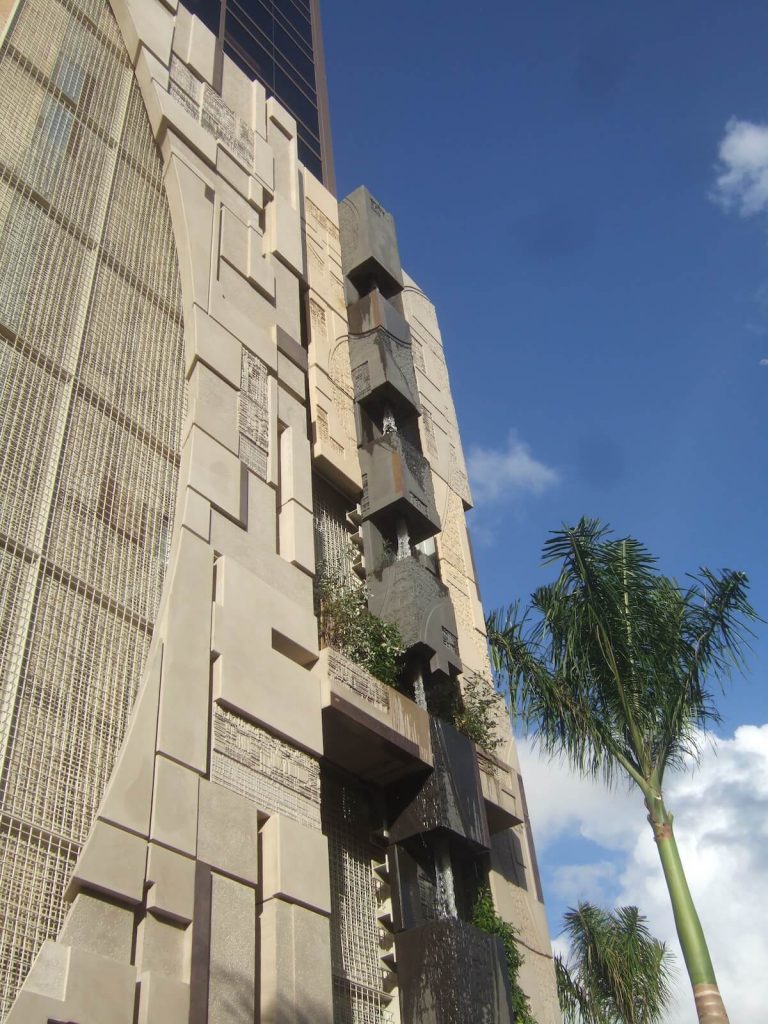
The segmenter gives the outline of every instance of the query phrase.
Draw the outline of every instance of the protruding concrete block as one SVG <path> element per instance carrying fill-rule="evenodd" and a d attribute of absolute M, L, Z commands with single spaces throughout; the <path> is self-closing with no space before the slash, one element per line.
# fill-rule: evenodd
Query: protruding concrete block
<path fill-rule="evenodd" d="M 174 22 L 172 13 L 157 0 L 151 0 L 145 3 L 138 0 L 115 0 L 111 7 L 120 28 L 122 36 L 132 62 L 134 64 L 140 47 L 142 43 L 155 54 L 160 61 L 168 65 L 170 59 Z"/>
<path fill-rule="evenodd" d="M 139 971 L 149 971 L 181 981 L 187 982 L 185 965 L 186 955 L 186 925 L 161 919 L 152 914 L 146 914 L 137 927 L 136 954 L 136 963 Z"/>
<path fill-rule="evenodd" d="M 200 360 L 235 387 L 239 387 L 241 378 L 241 356 L 242 346 L 235 336 L 198 306 L 194 305 L 191 320 L 185 322 L 186 373 L 188 377 L 192 371 L 196 361 Z"/>
<path fill-rule="evenodd" d="M 321 914 L 330 914 L 330 888 L 327 840 L 321 833 L 283 815 L 273 814 L 261 829 L 262 871 L 261 899 L 266 900 L 277 897 L 287 901 L 301 904 Z"/>
<path fill-rule="evenodd" d="M 258 884 L 258 809 L 247 799 L 232 791 L 202 778 L 200 784 L 198 846 L 197 853 L 198 859 L 224 874 L 230 875 L 252 885 Z"/>
<path fill-rule="evenodd" d="M 143 896 L 147 845 L 145 839 L 100 821 L 96 820 L 87 841 L 80 854 L 67 890 L 67 898 L 71 899 L 82 889 L 93 889 L 132 903 L 141 903 Z"/>
<path fill-rule="evenodd" d="M 380 205 L 363 185 L 345 197 L 339 205 L 339 218 L 343 272 L 355 283 L 365 284 L 371 277 L 386 296 L 402 291 L 403 279 L 393 216 Z"/>
<path fill-rule="evenodd" d="M 115 824 L 144 836 L 148 836 L 152 796 L 155 745 L 156 741 L 163 645 L 155 640 L 144 674 L 144 680 L 132 712 L 129 728 L 97 815 L 101 820 Z"/>
<path fill-rule="evenodd" d="M 197 846 L 198 774 L 159 754 L 156 759 L 155 780 L 150 836 L 153 841 L 194 856 Z"/>
<path fill-rule="evenodd" d="M 242 475 L 240 460 L 235 454 L 198 427 L 192 426 L 184 446 L 186 456 L 189 460 L 188 483 L 215 506 L 234 519 L 241 520 L 244 513 L 241 497 Z"/>
<path fill-rule="evenodd" d="M 256 1007 L 256 903 L 253 889 L 214 872 L 212 876 L 208 1024 L 254 1024 Z"/>
<path fill-rule="evenodd" d="M 118 905 L 92 893 L 82 891 L 76 895 L 65 920 L 58 938 L 59 943 L 81 949 L 120 962 L 130 963 L 132 953 L 135 913 L 133 909 Z"/>
<path fill-rule="evenodd" d="M 138 1024 L 183 1024 L 188 1020 L 189 1012 L 190 989 L 188 984 L 158 973 L 144 972 L 139 975 L 140 988 L 139 1003 Z"/>
<path fill-rule="evenodd" d="M 288 501 L 281 507 L 279 520 L 280 538 L 280 553 L 284 558 L 304 571 L 311 574 L 315 572 L 314 525 L 312 513 L 294 501 Z"/>
<path fill-rule="evenodd" d="M 150 887 L 147 896 L 147 909 L 185 923 L 192 922 L 194 911 L 195 860 L 151 842 L 149 842 L 146 879 Z"/>
<path fill-rule="evenodd" d="M 274 254 L 300 277 L 305 275 L 304 260 L 300 217 L 298 212 L 283 195 L 276 194 L 266 208 L 266 249 Z"/>
<path fill-rule="evenodd" d="M 298 1021 L 310 1021 L 314 1024 L 332 1024 L 334 1018 L 331 983 L 330 934 L 328 918 L 302 907 L 273 898 L 263 905 L 260 916 L 261 985 L 260 990 L 260 1024 L 294 1024 Z"/>
<path fill-rule="evenodd" d="M 208 759 L 208 737 L 210 713 L 210 635 L 213 564 L 213 551 L 206 542 L 186 529 L 181 529 L 178 546 L 173 551 L 166 586 L 169 593 L 180 595 L 182 599 L 170 602 L 160 627 L 165 639 L 157 744 L 157 750 L 199 771 L 206 771 Z"/>
<path fill-rule="evenodd" d="M 247 267 L 245 274 L 251 284 L 256 287 L 266 298 L 275 299 L 275 270 L 271 259 L 264 251 L 262 236 L 252 228 L 248 229 L 248 248 Z"/>
<path fill-rule="evenodd" d="M 183 525 L 207 542 L 210 537 L 211 509 L 210 502 L 188 486 L 184 491 L 180 512 Z"/>
<path fill-rule="evenodd" d="M 201 177 L 177 154 L 169 152 L 165 179 L 166 189 L 176 239 L 183 298 L 185 327 L 188 334 L 194 318 L 194 306 L 204 311 L 208 310 L 213 229 L 213 191 Z M 187 113 L 188 119 L 213 147 L 212 155 L 215 161 L 215 142 Z M 169 102 L 174 102 L 178 111 L 184 113 L 181 107 L 168 97 Z"/>
<path fill-rule="evenodd" d="M 182 5 L 177 15 L 173 44 L 173 49 L 185 63 L 195 71 L 198 76 L 213 85 L 216 39 L 213 33 L 195 16 L 190 14 Z"/>
<path fill-rule="evenodd" d="M 208 434 L 234 453 L 238 452 L 239 437 L 238 420 L 238 391 L 202 363 L 198 362 L 189 379 L 187 429 L 193 422 Z"/>

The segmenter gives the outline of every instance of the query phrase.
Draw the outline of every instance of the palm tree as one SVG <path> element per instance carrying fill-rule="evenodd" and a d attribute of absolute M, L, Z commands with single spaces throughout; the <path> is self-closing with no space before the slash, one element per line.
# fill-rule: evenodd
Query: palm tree
<path fill-rule="evenodd" d="M 558 994 L 565 1024 L 660 1024 L 671 1000 L 670 980 L 672 956 L 664 944 L 650 934 L 644 918 L 634 906 L 619 907 L 613 913 L 583 902 L 575 909 L 569 909 L 564 916 L 565 932 L 569 940 L 570 954 L 568 962 L 559 956 L 555 958 Z"/>
<path fill-rule="evenodd" d="M 597 520 L 583 519 L 577 525 L 553 532 L 543 548 L 545 563 L 561 563 L 558 579 L 534 592 L 529 609 L 522 615 L 518 605 L 490 615 L 487 625 L 494 667 L 508 685 L 512 704 L 546 753 L 564 753 L 575 769 L 611 784 L 624 775 L 642 791 L 670 896 L 678 935 L 701 1023 L 726 1024 L 727 1017 L 700 922 L 685 877 L 663 788 L 666 770 L 684 765 L 697 756 L 704 729 L 719 720 L 712 685 L 722 685 L 734 668 L 742 669 L 750 632 L 746 624 L 757 617 L 747 598 L 748 580 L 742 572 L 725 570 L 718 575 L 704 568 L 684 586 L 654 570 L 656 561 L 642 544 L 632 538 L 612 539 L 609 529 Z"/>

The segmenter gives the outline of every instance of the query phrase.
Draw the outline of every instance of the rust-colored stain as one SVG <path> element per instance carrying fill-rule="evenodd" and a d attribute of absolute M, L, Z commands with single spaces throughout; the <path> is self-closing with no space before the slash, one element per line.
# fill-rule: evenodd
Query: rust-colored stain
<path fill-rule="evenodd" d="M 396 452 L 392 452 L 392 472 L 395 489 L 399 494 L 404 494 L 405 490 L 403 482 L 403 477 L 402 460 L 400 454 Z"/>

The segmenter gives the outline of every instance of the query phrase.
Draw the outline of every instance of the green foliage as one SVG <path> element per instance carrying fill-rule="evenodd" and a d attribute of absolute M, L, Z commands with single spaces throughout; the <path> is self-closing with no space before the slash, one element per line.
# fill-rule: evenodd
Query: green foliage
<path fill-rule="evenodd" d="M 348 580 L 343 583 L 329 576 L 320 569 L 316 577 L 315 592 L 321 645 L 331 647 L 348 657 L 384 683 L 395 687 L 399 679 L 404 651 L 401 635 L 397 626 L 383 621 L 368 610 L 364 584 Z"/>
<path fill-rule="evenodd" d="M 501 745 L 502 740 L 497 734 L 497 725 L 500 713 L 506 717 L 501 707 L 502 697 L 495 689 L 491 689 L 483 679 L 476 675 L 467 675 L 465 679 L 462 694 L 455 713 L 454 724 L 458 731 L 462 733 L 486 751 L 492 753 Z"/>
<path fill-rule="evenodd" d="M 522 956 L 516 938 L 516 932 L 513 926 L 501 918 L 496 912 L 489 886 L 481 886 L 476 894 L 472 922 L 474 926 L 487 933 L 498 937 L 502 940 L 506 959 L 508 976 L 512 997 L 512 1003 L 516 1024 L 537 1024 L 531 1012 L 527 997 L 520 986 L 518 976 L 522 961 Z"/>
<path fill-rule="evenodd" d="M 613 911 L 607 911 L 587 903 L 580 903 L 576 909 L 569 909 L 565 915 L 564 928 L 571 949 L 569 962 L 558 956 L 555 960 L 558 994 L 565 1024 L 660 1024 L 671 1002 L 670 986 L 672 957 L 665 944 L 652 936 L 645 923 L 645 919 L 634 906 L 620 907 Z"/>
<path fill-rule="evenodd" d="M 741 669 L 750 632 L 746 624 L 757 617 L 747 599 L 748 580 L 742 572 L 724 570 L 718 575 L 704 568 L 684 585 L 655 571 L 655 558 L 634 538 L 613 539 L 608 528 L 596 520 L 582 519 L 577 525 L 554 532 L 543 548 L 545 563 L 559 563 L 560 571 L 555 581 L 537 589 L 525 614 L 518 605 L 490 614 L 487 624 L 494 669 L 508 686 L 513 709 L 547 752 L 565 754 L 576 769 L 611 783 L 622 771 L 631 777 L 651 800 L 658 795 L 666 767 L 678 767 L 697 754 L 702 731 L 718 720 L 712 683 L 722 685 L 734 668 Z"/>

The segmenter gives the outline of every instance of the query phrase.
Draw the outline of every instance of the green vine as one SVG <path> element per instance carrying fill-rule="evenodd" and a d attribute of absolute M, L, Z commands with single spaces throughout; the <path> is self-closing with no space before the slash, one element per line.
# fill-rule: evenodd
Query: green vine
<path fill-rule="evenodd" d="M 349 580 L 342 582 L 328 575 L 320 567 L 315 580 L 315 593 L 321 646 L 333 648 L 346 656 L 386 684 L 396 686 L 400 675 L 404 650 L 401 634 L 397 626 L 382 620 L 368 610 L 364 584 Z"/>
<path fill-rule="evenodd" d="M 519 971 L 522 964 L 522 956 L 516 938 L 516 931 L 512 925 L 502 919 L 495 910 L 489 886 L 481 886 L 476 893 L 472 923 L 479 929 L 502 940 L 506 959 L 508 977 L 511 991 L 512 1003 L 516 1024 L 536 1024 L 527 997 L 520 986 L 518 979 Z"/>
<path fill-rule="evenodd" d="M 430 688 L 428 695 L 429 712 L 448 722 L 458 731 L 470 739 L 488 753 L 493 753 L 504 741 L 497 735 L 497 726 L 502 700 L 501 695 L 479 676 L 469 675 L 465 679 L 461 694 L 453 678 Z"/>

